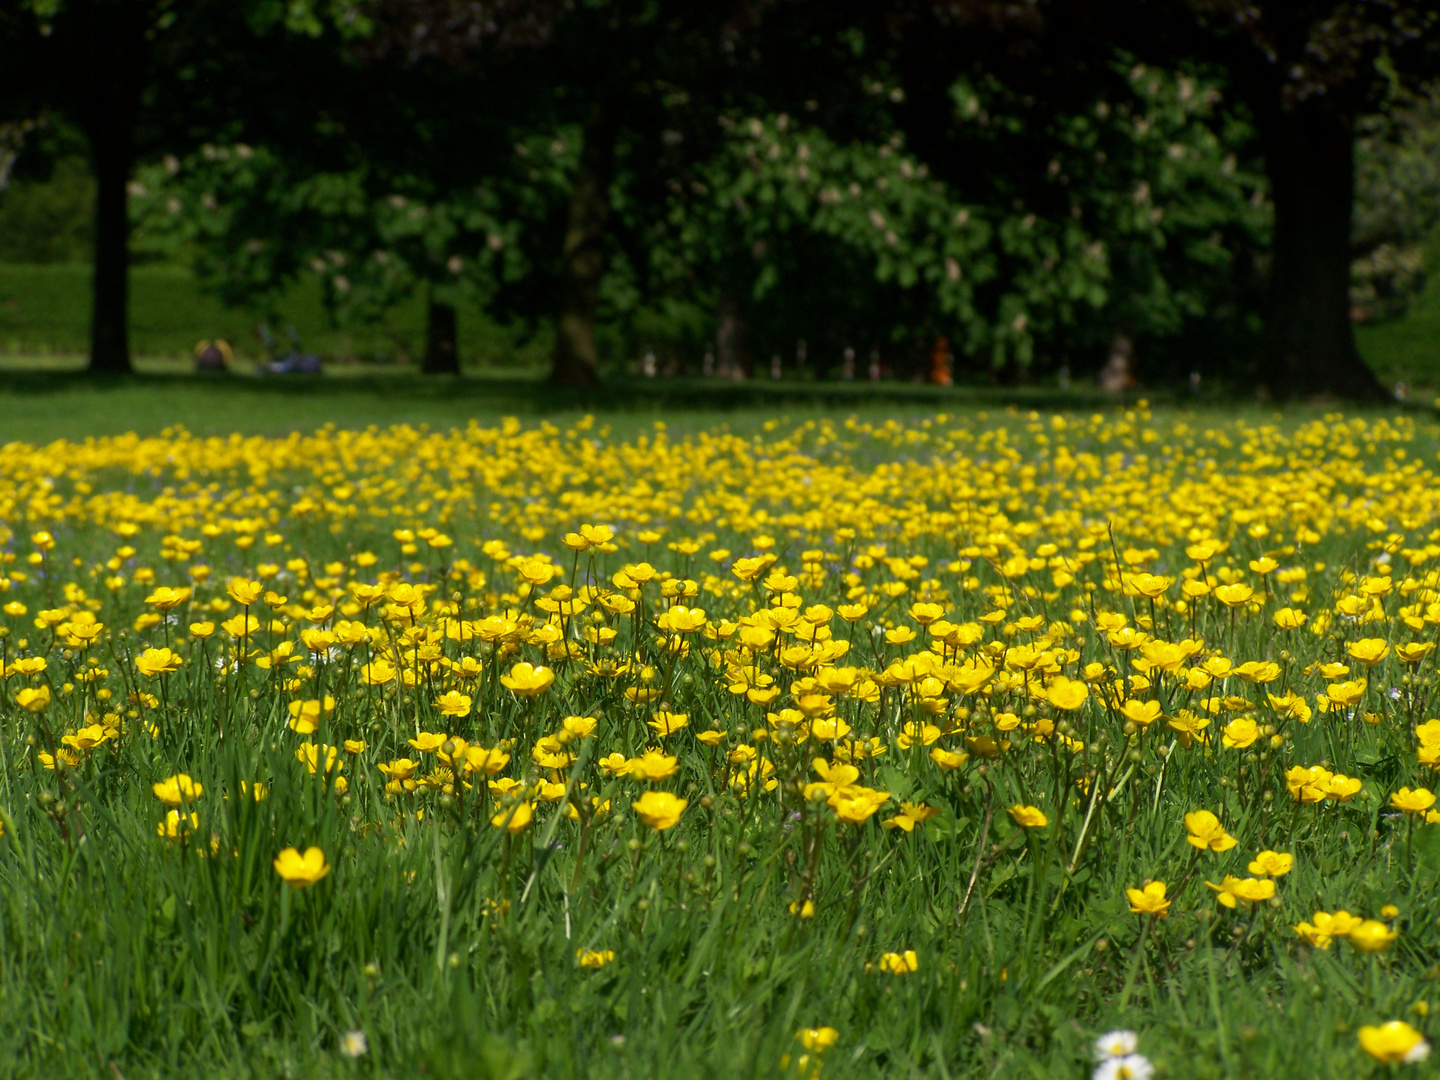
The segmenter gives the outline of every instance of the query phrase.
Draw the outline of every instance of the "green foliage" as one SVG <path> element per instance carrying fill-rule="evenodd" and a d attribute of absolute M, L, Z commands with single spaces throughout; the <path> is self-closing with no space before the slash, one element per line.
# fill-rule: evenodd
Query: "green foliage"
<path fill-rule="evenodd" d="M 364 166 L 341 172 L 315 171 L 263 147 L 244 145 L 206 146 L 185 161 L 173 158 L 141 170 L 131 203 L 138 249 L 192 262 L 201 284 L 231 306 L 265 307 L 297 281 L 310 278 L 318 285 L 326 306 L 340 325 L 361 327 L 382 321 L 390 308 L 418 296 L 467 307 L 487 302 L 502 288 L 522 284 L 533 269 L 529 260 L 538 245 L 523 234 L 543 225 L 573 164 L 573 141 L 562 135 L 531 137 L 516 147 L 520 172 L 516 178 L 445 193 L 420 176 L 385 175 Z"/>
<path fill-rule="evenodd" d="M 1022 135 L 1049 148 L 1043 174 L 1006 193 L 1004 164 L 982 181 L 968 182 L 964 173 L 943 182 L 894 135 L 883 141 L 838 143 L 818 127 L 801 125 L 787 115 L 727 122 L 728 140 L 672 200 L 664 239 L 652 257 L 661 279 L 681 286 L 695 279 L 740 285 L 758 308 L 773 294 L 779 303 L 804 286 L 797 253 L 817 243 L 827 244 L 848 263 L 867 269 L 878 289 L 912 297 L 920 319 L 891 328 L 896 336 L 948 332 L 965 354 L 985 356 L 992 367 L 1031 363 L 1038 347 L 1049 353 L 1094 345 L 1118 329 L 1150 339 L 1176 335 L 1208 315 L 1264 240 L 1269 218 L 1261 175 L 1240 165 L 1237 153 L 1250 136 L 1243 123 L 1223 108 L 1217 80 L 1140 66 L 1116 70 L 1112 96 L 1070 103 L 1070 111 L 1041 118 L 1018 92 L 993 79 L 953 85 L 954 118 L 966 151 L 979 159 L 1005 161 L 1012 141 Z M 856 313 L 837 303 L 834 317 L 842 322 Z"/>
<path fill-rule="evenodd" d="M 1055 109 L 991 74 L 964 75 L 950 86 L 946 165 L 940 173 L 907 147 L 892 111 L 904 108 L 904 93 L 874 80 L 861 129 L 842 139 L 814 119 L 719 108 L 720 137 L 696 137 L 690 112 L 710 107 L 678 88 L 666 98 L 662 147 L 652 148 L 655 132 L 622 134 L 609 198 L 615 222 L 601 291 L 602 349 L 617 361 L 651 350 L 695 356 L 722 298 L 739 297 L 756 352 L 788 352 L 806 337 L 836 357 L 844 345 L 899 347 L 945 333 L 964 356 L 998 369 L 1095 349 L 1118 330 L 1153 343 L 1254 311 L 1254 256 L 1269 228 L 1263 178 L 1247 163 L 1252 133 L 1223 95 L 1218 72 L 1169 72 L 1116 58 L 1079 78 L 1082 91 Z M 425 175 L 404 163 L 407 150 L 345 135 L 343 156 L 365 163 L 338 170 L 277 146 L 220 145 L 143 169 L 134 209 L 139 247 L 193 260 L 202 280 L 230 303 L 258 304 L 299 275 L 315 275 L 342 325 L 376 319 L 386 306 L 424 286 L 444 301 L 466 296 L 503 316 L 550 317 L 566 206 L 580 143 L 579 130 L 538 114 L 517 117 L 509 160 L 487 159 Z"/>
<path fill-rule="evenodd" d="M 1357 144 L 1354 244 L 1357 256 L 1352 272 L 1351 302 L 1369 320 L 1383 321 L 1400 317 L 1425 286 L 1436 253 L 1427 250 L 1440 225 L 1440 89 L 1432 88 L 1427 95 L 1396 93 L 1387 110 L 1365 119 Z"/>
<path fill-rule="evenodd" d="M 92 255 L 94 183 L 83 157 L 64 157 L 57 161 L 47 177 L 20 176 L 0 193 L 0 261 L 11 263 L 51 264 L 85 262 Z"/>

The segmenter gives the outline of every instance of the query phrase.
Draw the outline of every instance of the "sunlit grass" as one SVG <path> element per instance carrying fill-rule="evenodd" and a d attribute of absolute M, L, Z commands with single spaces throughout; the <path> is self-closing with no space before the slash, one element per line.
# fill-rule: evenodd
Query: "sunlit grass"
<path fill-rule="evenodd" d="M 1408 417 L 1002 410 L 862 412 L 612 414 L 315 431 L 353 406 L 296 394 L 326 416 L 212 414 L 209 439 L 135 420 L 150 436 L 7 445 L 0 453 L 5 556 L 0 814 L 0 1049 L 13 1075 L 1088 1076 L 1100 1033 L 1129 1027 L 1164 1076 L 1355 1077 L 1410 1036 L 1360 1028 L 1404 1020 L 1423 1037 L 1435 990 L 1440 832 L 1428 823 L 1435 685 L 1440 426 Z"/>

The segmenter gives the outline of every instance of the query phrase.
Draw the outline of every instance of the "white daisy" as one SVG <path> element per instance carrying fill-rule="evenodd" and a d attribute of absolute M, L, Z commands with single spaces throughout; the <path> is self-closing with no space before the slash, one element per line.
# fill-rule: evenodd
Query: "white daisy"
<path fill-rule="evenodd" d="M 1154 1073 L 1154 1067 L 1148 1059 L 1142 1055 L 1134 1053 L 1110 1058 L 1100 1063 L 1094 1071 L 1092 1080 L 1150 1080 Z"/>
<path fill-rule="evenodd" d="M 1097 1059 L 1102 1060 L 1130 1055 L 1136 1052 L 1138 1045 L 1138 1036 L 1133 1030 L 1120 1029 L 1108 1032 L 1097 1039 L 1095 1045 L 1095 1055 Z"/>

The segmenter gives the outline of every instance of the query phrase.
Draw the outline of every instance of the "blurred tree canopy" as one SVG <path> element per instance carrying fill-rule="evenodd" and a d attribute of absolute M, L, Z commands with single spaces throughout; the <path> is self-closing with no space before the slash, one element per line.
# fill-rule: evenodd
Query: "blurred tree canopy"
<path fill-rule="evenodd" d="M 457 371 L 455 305 L 479 301 L 498 318 L 554 328 L 553 379 L 577 385 L 647 353 L 663 368 L 742 376 L 773 357 L 822 377 L 872 357 L 900 376 L 921 376 L 942 336 L 970 376 L 1021 379 L 1059 370 L 1087 373 L 1132 348 L 1147 378 L 1201 374 L 1268 383 L 1274 391 L 1374 396 L 1379 388 L 1355 352 L 1351 319 L 1395 317 L 1424 279 L 1423 246 L 1440 222 L 1436 13 L 1390 0 L 1097 0 L 945 0 L 724 0 L 705 6 L 682 0 L 391 0 L 177 5 L 169 0 L 30 0 L 0 15 L 1 148 L 11 145 L 16 183 L 0 200 L 0 246 L 25 197 L 41 171 L 12 149 L 40 128 L 81 134 L 95 194 L 96 317 L 93 367 L 124 367 L 123 276 L 127 251 L 191 262 L 207 286 L 232 304 L 263 305 L 301 275 L 318 276 L 337 321 L 373 319 L 401 298 L 423 292 L 431 315 L 426 370 Z M 97 76 L 69 81 L 59 72 L 87 62 Z M 113 48 L 97 50 L 93 28 L 111 26 Z M 59 156 L 55 175 L 78 178 Z"/>

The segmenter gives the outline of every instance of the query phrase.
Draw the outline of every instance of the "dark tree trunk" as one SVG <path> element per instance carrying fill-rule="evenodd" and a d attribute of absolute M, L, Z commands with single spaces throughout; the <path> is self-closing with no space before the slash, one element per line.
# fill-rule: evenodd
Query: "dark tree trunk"
<path fill-rule="evenodd" d="M 1385 397 L 1384 389 L 1360 356 L 1354 336 L 1349 295 L 1354 184 L 1354 125 L 1322 95 L 1274 113 L 1267 157 L 1275 208 L 1275 222 L 1267 333 L 1276 371 L 1272 391 L 1282 396 L 1329 396 L 1375 400 Z"/>
<path fill-rule="evenodd" d="M 604 244 L 615 148 L 618 131 L 618 113 L 614 103 L 596 102 L 584 129 L 582 149 L 570 195 L 557 314 L 550 381 L 552 385 L 587 387 L 598 384 L 595 320 L 599 286 L 605 264 Z"/>
<path fill-rule="evenodd" d="M 460 374 L 458 355 L 457 313 L 454 306 L 431 298 L 428 304 L 426 347 L 422 369 L 424 374 Z"/>
<path fill-rule="evenodd" d="M 127 373 L 132 370 L 128 338 L 128 236 L 127 189 L 133 160 L 128 129 L 117 126 L 110 129 L 91 130 L 89 139 L 96 184 L 95 236 L 90 357 L 88 371 L 99 374 Z"/>

